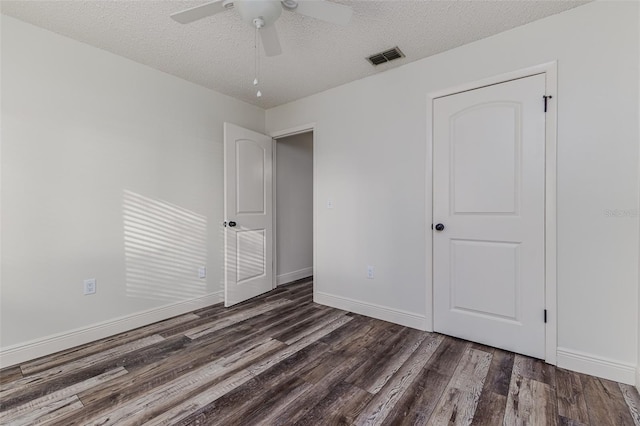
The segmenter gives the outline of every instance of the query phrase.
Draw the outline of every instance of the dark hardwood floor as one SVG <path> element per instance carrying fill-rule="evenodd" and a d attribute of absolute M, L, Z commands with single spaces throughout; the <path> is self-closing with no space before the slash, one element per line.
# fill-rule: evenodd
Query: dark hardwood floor
<path fill-rule="evenodd" d="M 455 424 L 500 425 L 640 425 L 640 398 L 634 387 L 556 368 L 541 361 L 438 334 L 428 333 L 314 304 L 310 281 L 286 286 L 230 309 L 217 305 L 0 371 L 0 424 L 110 425 L 148 424 L 195 425 L 218 424 L 230 425 L 287 424 L 312 425 L 338 424 L 433 425 Z"/>

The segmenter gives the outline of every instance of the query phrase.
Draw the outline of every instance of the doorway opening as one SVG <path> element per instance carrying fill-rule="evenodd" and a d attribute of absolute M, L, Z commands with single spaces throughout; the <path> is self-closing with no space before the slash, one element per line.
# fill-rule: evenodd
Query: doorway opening
<path fill-rule="evenodd" d="M 314 168 L 314 135 L 312 130 L 307 129 L 303 131 L 274 137 L 273 155 L 274 159 L 273 191 L 274 221 L 274 284 L 278 286 L 299 282 L 312 281 L 314 268 L 313 244 Z"/>

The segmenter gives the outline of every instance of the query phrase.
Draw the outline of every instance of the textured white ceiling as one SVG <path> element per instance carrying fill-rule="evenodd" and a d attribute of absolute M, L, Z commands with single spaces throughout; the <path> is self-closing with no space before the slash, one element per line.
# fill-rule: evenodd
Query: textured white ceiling
<path fill-rule="evenodd" d="M 269 108 L 435 54 L 580 5 L 586 1 L 356 1 L 334 0 L 352 7 L 354 14 L 350 25 L 343 27 L 284 11 L 276 24 L 281 40 L 283 55 L 261 59 L 262 98 L 256 98 L 252 83 L 254 76 L 253 29 L 241 20 L 237 12 L 232 10 L 186 25 L 179 24 L 170 19 L 169 14 L 207 1 L 161 1 L 147 0 L 117 1 L 74 1 L 1 1 L 0 6 L 3 13 L 103 49 L 264 108 Z M 364 58 L 370 55 L 389 48 L 398 45 L 407 57 L 374 68 Z"/>

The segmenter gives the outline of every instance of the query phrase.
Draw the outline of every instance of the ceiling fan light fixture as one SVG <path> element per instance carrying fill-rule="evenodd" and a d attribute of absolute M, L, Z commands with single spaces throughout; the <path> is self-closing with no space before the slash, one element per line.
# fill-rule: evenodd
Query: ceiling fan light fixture
<path fill-rule="evenodd" d="M 236 0 L 234 4 L 244 21 L 247 22 L 253 26 L 255 26 L 255 19 L 260 18 L 263 22 L 263 26 L 272 26 L 282 13 L 282 9 L 280 1 L 274 0 L 250 1 L 252 0 Z"/>
<path fill-rule="evenodd" d="M 283 7 L 288 10 L 291 11 L 295 10 L 298 6 L 298 2 L 295 0 L 282 0 L 281 2 Z"/>

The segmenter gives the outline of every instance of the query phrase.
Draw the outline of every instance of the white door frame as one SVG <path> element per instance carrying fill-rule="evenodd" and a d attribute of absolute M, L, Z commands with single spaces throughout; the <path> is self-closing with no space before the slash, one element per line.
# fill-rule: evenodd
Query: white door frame
<path fill-rule="evenodd" d="M 316 185 L 317 181 L 316 176 L 316 158 L 317 148 L 316 143 L 317 127 L 315 123 L 309 123 L 289 128 L 271 132 L 268 134 L 272 139 L 273 168 L 272 191 L 273 203 L 272 201 L 273 217 L 273 276 L 274 288 L 277 288 L 277 230 L 276 226 L 277 218 L 277 212 L 276 193 L 277 189 L 276 180 L 277 161 L 276 154 L 276 147 L 277 139 L 279 139 L 303 133 L 312 132 L 313 150 L 312 152 L 313 156 L 313 192 L 312 199 L 313 204 L 312 208 L 313 214 L 313 237 L 313 261 L 313 272 L 314 282 L 317 281 L 316 272 L 316 240 L 316 217 L 315 208 L 318 204 L 316 198 Z M 314 299 L 315 297 L 316 285 L 313 285 Z"/>
<path fill-rule="evenodd" d="M 426 316 L 426 329 L 432 332 L 434 323 L 433 270 L 433 232 L 430 227 L 433 222 L 433 102 L 437 98 L 538 74 L 546 74 L 546 96 L 552 96 L 546 113 L 545 148 L 545 305 L 547 312 L 547 322 L 545 326 L 545 361 L 553 365 L 557 364 L 557 278 L 556 215 L 557 115 L 557 61 L 547 63 L 542 64 L 433 92 L 427 94 L 427 159 L 426 184 L 425 204 L 426 256 L 426 306 L 431 308 L 431 315 Z M 540 104 L 543 108 L 543 99 L 541 93 Z"/>

